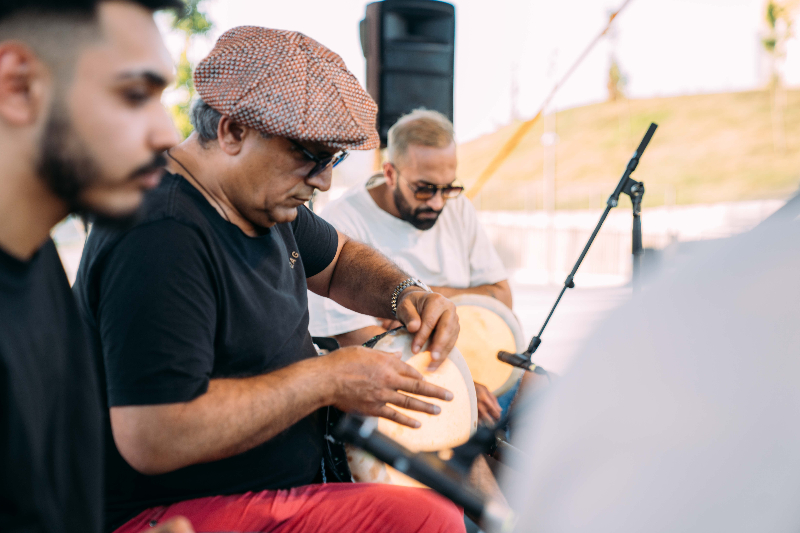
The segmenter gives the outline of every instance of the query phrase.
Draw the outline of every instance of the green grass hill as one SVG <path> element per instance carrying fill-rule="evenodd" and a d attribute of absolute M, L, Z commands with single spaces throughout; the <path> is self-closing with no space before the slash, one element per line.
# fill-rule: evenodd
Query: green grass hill
<path fill-rule="evenodd" d="M 786 90 L 782 116 L 774 121 L 769 91 L 758 91 L 609 102 L 565 110 L 556 114 L 556 207 L 560 209 L 596 208 L 603 204 L 622 174 L 630 156 L 651 122 L 659 123 L 659 128 L 633 177 L 646 185 L 645 205 L 685 204 L 787 197 L 800 186 L 800 90 Z M 543 205 L 544 148 L 541 141 L 544 130 L 541 119 L 527 134 L 486 185 L 475 202 L 481 209 L 500 210 L 540 209 Z M 516 123 L 459 146 L 459 177 L 469 188 L 520 124 Z"/>

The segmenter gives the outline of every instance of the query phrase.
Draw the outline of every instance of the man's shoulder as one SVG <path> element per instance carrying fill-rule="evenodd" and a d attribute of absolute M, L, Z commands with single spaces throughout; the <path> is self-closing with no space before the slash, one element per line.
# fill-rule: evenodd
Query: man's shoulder
<path fill-rule="evenodd" d="M 76 291 L 82 287 L 92 285 L 92 281 L 102 269 L 107 257 L 123 242 L 144 233 L 148 235 L 146 239 L 136 239 L 139 249 L 143 243 L 148 247 L 162 248 L 176 242 L 197 241 L 197 236 L 204 231 L 204 219 L 201 208 L 195 199 L 190 198 L 191 191 L 187 191 L 179 176 L 167 175 L 159 186 L 147 194 L 139 213 L 131 220 L 123 224 L 117 223 L 97 223 L 93 225 L 85 245 L 76 282 Z M 146 253 L 145 249 L 140 249 L 138 253 Z"/>
<path fill-rule="evenodd" d="M 203 219 L 202 204 L 205 200 L 201 193 L 192 187 L 183 177 L 173 174 L 166 174 L 158 187 L 147 194 L 144 200 L 137 222 L 141 224 L 166 219 L 172 219 L 185 222 L 197 222 Z"/>
<path fill-rule="evenodd" d="M 370 205 L 371 199 L 363 184 L 358 184 L 345 191 L 340 197 L 328 203 L 321 212 L 320 216 L 338 229 L 342 231 L 350 230 L 358 227 L 360 223 L 369 220 L 374 213 L 376 206 Z"/>
<path fill-rule="evenodd" d="M 358 212 L 360 208 L 364 206 L 365 202 L 365 197 L 368 193 L 363 184 L 358 184 L 349 188 L 337 198 L 329 202 L 322 211 L 322 215 L 333 215 L 345 212 Z"/>
<path fill-rule="evenodd" d="M 134 218 L 124 223 L 99 223 L 92 229 L 87 243 L 102 241 L 104 246 L 111 246 L 130 233 L 154 226 L 161 226 L 174 228 L 183 227 L 197 228 L 205 223 L 205 218 L 197 198 L 192 198 L 193 194 L 180 176 L 167 174 L 157 188 L 147 193 L 140 209 Z M 196 196 L 202 197 L 198 191 Z"/>

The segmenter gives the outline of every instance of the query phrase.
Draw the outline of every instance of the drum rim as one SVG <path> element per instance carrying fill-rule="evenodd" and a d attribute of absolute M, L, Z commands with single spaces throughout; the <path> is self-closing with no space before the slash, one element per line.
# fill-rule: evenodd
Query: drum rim
<path fill-rule="evenodd" d="M 466 360 L 458 349 L 455 346 L 448 356 L 448 357 L 454 364 L 461 374 L 465 382 L 470 402 L 470 435 L 474 434 L 477 429 L 478 419 L 477 397 L 472 376 L 468 366 Z M 400 327 L 386 332 L 375 337 L 369 340 L 365 345 L 370 344 L 368 347 L 375 349 L 378 343 L 385 338 L 390 336 L 395 337 L 400 334 L 407 335 L 413 335 L 407 331 L 405 327 Z M 420 351 L 426 351 L 430 341 L 427 341 Z M 452 357 L 455 353 L 456 357 Z"/>
<path fill-rule="evenodd" d="M 514 338 L 517 352 L 520 353 L 526 350 L 527 344 L 521 325 L 517 317 L 510 308 L 498 300 L 488 296 L 477 294 L 460 294 L 449 299 L 457 306 L 472 306 L 481 307 L 493 312 L 499 316 L 509 327 Z M 508 380 L 502 385 L 492 392 L 495 396 L 500 396 L 512 389 L 514 385 L 521 377 L 524 372 L 522 368 L 514 368 L 511 373 Z"/>

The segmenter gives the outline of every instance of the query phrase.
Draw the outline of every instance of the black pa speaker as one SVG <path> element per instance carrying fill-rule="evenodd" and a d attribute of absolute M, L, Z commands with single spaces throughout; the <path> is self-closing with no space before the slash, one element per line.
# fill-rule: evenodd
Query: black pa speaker
<path fill-rule="evenodd" d="M 360 22 L 361 45 L 367 62 L 367 90 L 378 105 L 377 128 L 380 135 L 382 146 L 386 145 L 388 130 L 401 116 L 417 108 L 423 107 L 441 112 L 453 121 L 454 54 L 455 48 L 455 9 L 453 5 L 435 0 L 386 0 L 368 4 L 365 19 Z"/>

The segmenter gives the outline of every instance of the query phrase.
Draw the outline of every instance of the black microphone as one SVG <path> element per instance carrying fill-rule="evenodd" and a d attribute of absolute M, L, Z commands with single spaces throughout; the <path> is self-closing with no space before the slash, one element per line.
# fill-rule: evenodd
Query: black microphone
<path fill-rule="evenodd" d="M 479 519 L 487 530 L 500 533 L 512 531 L 514 524 L 514 513 L 503 504 L 486 498 L 468 487 L 465 477 L 441 459 L 437 453 L 413 453 L 401 445 L 376 430 L 378 419 L 368 419 L 348 414 L 341 421 L 334 431 L 334 436 L 361 448 L 383 462 L 436 491 L 463 508 L 467 512 Z"/>
<path fill-rule="evenodd" d="M 499 351 L 497 355 L 498 360 L 512 366 L 520 368 L 542 375 L 546 375 L 546 371 L 522 354 L 511 353 L 504 351 Z"/>
<path fill-rule="evenodd" d="M 507 364 L 541 375 L 548 375 L 547 371 L 533 362 L 531 358 L 541 342 L 540 337 L 536 336 L 531 340 L 530 345 L 526 351 L 521 353 L 514 353 L 503 351 L 497 352 L 497 359 Z"/>

